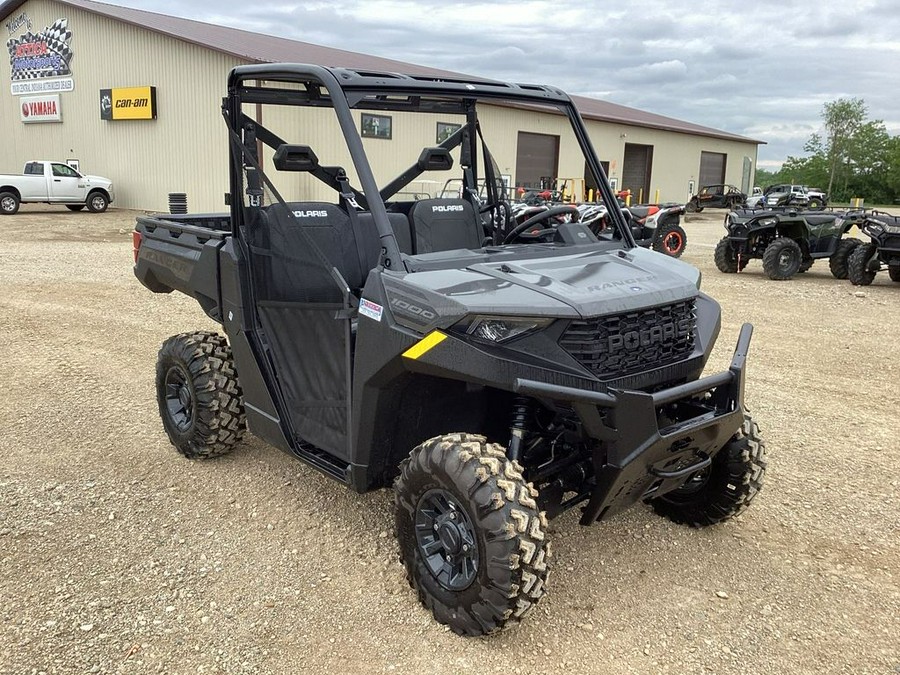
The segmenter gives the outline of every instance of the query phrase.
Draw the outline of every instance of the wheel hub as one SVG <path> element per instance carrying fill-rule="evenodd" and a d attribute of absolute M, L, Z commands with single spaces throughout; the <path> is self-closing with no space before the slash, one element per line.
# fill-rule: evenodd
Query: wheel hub
<path fill-rule="evenodd" d="M 455 497 L 443 489 L 431 489 L 422 496 L 416 508 L 415 519 L 416 536 L 419 553 L 425 565 L 441 586 L 451 591 L 460 591 L 466 588 L 474 581 L 479 561 L 474 528 L 469 518 Z"/>
<path fill-rule="evenodd" d="M 165 379 L 165 397 L 166 407 L 170 420 L 181 433 L 189 430 L 192 424 L 194 413 L 194 399 L 188 376 L 180 366 L 173 366 L 167 371 Z"/>

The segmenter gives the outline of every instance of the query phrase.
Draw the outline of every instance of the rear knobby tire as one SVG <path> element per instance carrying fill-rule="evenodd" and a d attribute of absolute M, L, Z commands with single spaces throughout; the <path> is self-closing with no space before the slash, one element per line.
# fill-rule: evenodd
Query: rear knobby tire
<path fill-rule="evenodd" d="M 721 239 L 716 246 L 714 254 L 714 260 L 717 268 L 724 273 L 736 273 L 743 270 L 747 264 L 747 259 L 742 259 L 739 264 L 737 254 L 731 244 L 730 238 L 726 236 Z"/>
<path fill-rule="evenodd" d="M 211 332 L 200 331 L 173 336 L 166 340 L 159 351 L 156 372 L 157 399 L 160 413 L 166 433 L 178 452 L 191 459 L 205 459 L 227 454 L 241 440 L 246 428 L 242 394 L 233 362 L 231 349 L 224 336 Z"/>
<path fill-rule="evenodd" d="M 766 248 L 763 255 L 763 268 L 768 277 L 773 280 L 788 280 L 798 273 L 802 264 L 803 256 L 802 251 L 798 243 L 792 239 L 785 237 L 777 237 Z"/>
<path fill-rule="evenodd" d="M 687 240 L 687 235 L 683 228 L 678 224 L 674 224 L 662 225 L 657 231 L 652 247 L 654 250 L 676 258 L 680 258 L 686 248 Z"/>
<path fill-rule="evenodd" d="M 863 243 L 855 248 L 848 258 L 848 277 L 853 285 L 870 285 L 874 280 L 876 273 L 868 269 L 868 264 L 872 257 L 876 254 L 877 248 L 874 243 Z"/>
<path fill-rule="evenodd" d="M 812 267 L 816 260 L 812 258 L 804 259 L 797 273 L 804 273 L 808 271 Z"/>
<path fill-rule="evenodd" d="M 406 566 L 407 578 L 424 606 L 431 611 L 435 619 L 460 635 L 475 636 L 493 633 L 518 623 L 543 595 L 548 574 L 549 544 L 546 537 L 547 518 L 536 505 L 537 491 L 525 481 L 518 463 L 508 460 L 502 447 L 477 435 L 458 433 L 433 438 L 416 447 L 400 465 L 400 474 L 395 483 L 395 521 L 401 561 Z M 470 541 L 476 546 L 467 555 L 475 557 L 467 563 L 455 562 L 463 555 L 457 542 Z M 439 503 L 451 503 L 451 509 L 433 508 L 436 496 Z M 431 530 L 442 533 L 436 544 Z M 461 577 L 466 585 L 459 588 Z"/>
<path fill-rule="evenodd" d="M 713 458 L 710 466 L 685 483 L 682 487 L 650 502 L 655 512 L 677 523 L 699 528 L 716 524 L 734 517 L 746 510 L 752 501 L 762 488 L 766 467 L 765 444 L 759 434 L 759 429 L 749 414 L 745 413 L 742 426 Z"/>
<path fill-rule="evenodd" d="M 848 263 L 849 257 L 857 247 L 864 243 L 860 240 L 855 238 L 847 238 L 841 240 L 829 260 L 829 264 L 830 270 L 833 276 L 838 279 L 846 279 L 848 276 Z"/>
<path fill-rule="evenodd" d="M 900 282 L 900 267 L 890 267 L 888 271 L 889 277 L 893 282 Z"/>

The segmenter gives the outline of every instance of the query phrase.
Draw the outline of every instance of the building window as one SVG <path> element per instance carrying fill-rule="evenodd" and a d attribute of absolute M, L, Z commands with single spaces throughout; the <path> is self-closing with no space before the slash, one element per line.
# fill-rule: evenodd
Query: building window
<path fill-rule="evenodd" d="M 461 124 L 441 122 L 437 122 L 436 143 L 440 144 L 461 128 Z"/>
<path fill-rule="evenodd" d="M 362 114 L 361 119 L 361 135 L 365 137 L 385 139 L 391 140 L 392 136 L 392 118 L 389 116 L 366 114 Z"/>

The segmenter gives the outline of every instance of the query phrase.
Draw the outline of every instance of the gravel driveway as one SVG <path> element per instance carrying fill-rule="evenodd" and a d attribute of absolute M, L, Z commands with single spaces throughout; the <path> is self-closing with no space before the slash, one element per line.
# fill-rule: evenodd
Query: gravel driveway
<path fill-rule="evenodd" d="M 900 419 L 898 413 L 900 286 L 882 275 L 864 291 L 831 277 L 824 262 L 789 282 L 768 281 L 756 260 L 741 275 L 722 275 L 711 262 L 724 211 L 703 212 L 686 221 L 689 241 L 685 259 L 703 269 L 704 289 L 723 304 L 723 327 L 709 368 L 726 367 L 742 321 L 755 323 L 747 395 L 769 445 L 766 488 L 744 516 L 703 532 L 672 525 L 641 506 L 605 524 L 583 529 L 572 512 L 550 524 L 556 560 L 549 593 L 521 627 L 492 638 L 462 640 L 434 622 L 405 583 L 392 534 L 392 495 L 386 491 L 359 496 L 251 437 L 231 456 L 201 464 L 182 459 L 168 444 L 156 411 L 153 378 L 157 346 L 170 334 L 212 326 L 192 299 L 178 295 L 152 295 L 133 278 L 130 232 L 135 212 L 114 210 L 98 215 L 28 205 L 16 216 L 0 218 L 0 428 L 0 673 L 504 673 L 799 673 L 894 674 L 900 672 Z"/>

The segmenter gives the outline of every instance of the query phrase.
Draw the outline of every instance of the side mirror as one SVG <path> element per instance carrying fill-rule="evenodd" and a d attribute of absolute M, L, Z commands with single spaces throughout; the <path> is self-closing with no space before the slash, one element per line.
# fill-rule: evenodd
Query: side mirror
<path fill-rule="evenodd" d="M 310 172 L 316 170 L 319 165 L 317 157 L 310 147 L 305 145 L 282 144 L 278 148 L 273 157 L 273 161 L 275 168 L 279 171 L 302 172 Z"/>
<path fill-rule="evenodd" d="M 453 165 L 453 159 L 448 149 L 438 147 L 424 148 L 417 161 L 417 166 L 420 171 L 444 171 L 452 169 Z"/>

